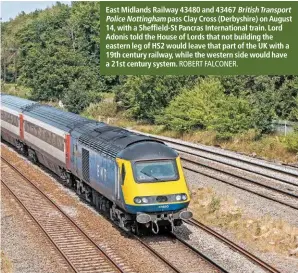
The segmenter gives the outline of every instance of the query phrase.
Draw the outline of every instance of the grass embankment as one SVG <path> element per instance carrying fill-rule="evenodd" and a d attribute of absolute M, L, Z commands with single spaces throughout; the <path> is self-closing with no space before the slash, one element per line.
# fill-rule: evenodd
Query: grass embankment
<path fill-rule="evenodd" d="M 31 89 L 26 87 L 17 85 L 18 84 L 14 84 L 4 83 L 6 84 L 1 84 L 1 92 L 7 94 L 16 96 L 24 98 L 26 98 L 30 97 L 31 93 Z"/>
<path fill-rule="evenodd" d="M 11 273 L 12 271 L 12 265 L 11 261 L 7 258 L 3 251 L 1 251 L 1 272 L 4 273 Z"/>
<path fill-rule="evenodd" d="M 231 231 L 240 240 L 246 243 L 251 247 L 264 252 L 276 252 L 287 256 L 291 255 L 298 258 L 298 228 L 282 220 L 275 220 L 268 216 L 260 218 L 254 217 L 243 216 L 242 210 L 236 205 L 236 201 L 228 197 L 217 196 L 211 188 L 202 188 L 200 189 L 191 191 L 192 195 L 192 200 L 190 206 L 191 211 L 194 213 L 194 218 L 211 227 L 219 227 Z"/>

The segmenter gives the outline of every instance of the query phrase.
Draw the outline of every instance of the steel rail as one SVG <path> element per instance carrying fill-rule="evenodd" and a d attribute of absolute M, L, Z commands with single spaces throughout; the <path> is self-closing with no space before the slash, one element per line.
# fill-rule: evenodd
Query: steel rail
<path fill-rule="evenodd" d="M 59 207 L 56 203 L 52 200 L 43 192 L 27 177 L 23 174 L 14 166 L 10 163 L 1 155 L 1 159 L 14 171 L 27 182 L 43 197 L 67 219 L 84 237 L 103 254 L 106 258 L 119 272 L 124 273 L 124 272 L 120 266 L 99 246 L 97 244 L 93 239 L 88 236 L 86 232 Z M 49 237 L 48 233 L 47 236 Z M 45 231 L 44 228 L 43 231 Z M 2 180 L 1 181 L 3 184 Z"/>
<path fill-rule="evenodd" d="M 59 253 L 64 259 L 68 264 L 73 271 L 77 273 L 80 273 L 76 269 L 72 262 L 69 260 L 65 254 L 59 247 L 52 239 L 43 227 L 36 218 L 35 216 L 30 213 L 30 212 L 22 202 L 9 187 L 4 181 L 1 177 L 1 183 L 5 188 L 14 198 L 17 202 L 26 212 L 31 219 L 33 219 L 33 220 L 43 232 L 44 234 L 56 249 Z"/>
<path fill-rule="evenodd" d="M 178 268 L 168 261 L 165 257 L 160 254 L 155 250 L 148 244 L 139 238 L 138 236 L 134 235 L 132 236 L 138 241 L 147 249 L 152 253 L 159 259 L 174 271 L 174 272 L 179 273 L 184 273 L 178 269 Z"/>
<path fill-rule="evenodd" d="M 230 182 L 217 177 L 215 175 L 213 176 L 188 167 L 184 166 L 183 168 L 192 172 L 198 173 L 205 176 L 210 178 L 232 186 L 246 191 L 262 197 L 267 199 L 281 204 L 286 206 L 297 210 L 298 208 L 298 206 L 294 206 L 285 202 L 278 200 L 277 200 L 266 195 L 240 186 Z"/>
<path fill-rule="evenodd" d="M 216 269 L 222 271 L 220 272 L 228 273 L 228 271 L 221 266 L 216 263 L 215 262 L 200 251 L 182 239 L 177 236 L 176 234 L 172 233 L 171 232 L 171 236 L 172 236 L 181 243 L 185 245 L 186 247 L 190 249 L 203 259 L 205 261 Z"/>
<path fill-rule="evenodd" d="M 233 249 L 239 252 L 256 264 L 263 268 L 264 269 L 272 273 L 281 273 L 281 272 L 262 260 L 257 257 L 240 246 L 236 244 L 227 238 L 208 227 L 197 220 L 193 218 L 192 219 L 184 221 L 184 222 L 199 228 L 204 231 L 220 240 Z"/>
<path fill-rule="evenodd" d="M 222 170 L 218 170 L 217 168 L 210 166 L 204 164 L 191 159 L 186 158 L 183 156 L 181 156 L 181 159 L 188 162 L 192 164 L 199 165 L 213 170 L 233 177 L 239 179 L 252 183 L 270 190 L 273 190 L 280 193 L 288 195 L 291 197 L 298 198 L 298 195 L 296 194 L 291 193 L 284 190 L 279 189 L 275 187 L 261 183 L 249 178 L 245 177 L 243 177 L 239 175 Z"/>

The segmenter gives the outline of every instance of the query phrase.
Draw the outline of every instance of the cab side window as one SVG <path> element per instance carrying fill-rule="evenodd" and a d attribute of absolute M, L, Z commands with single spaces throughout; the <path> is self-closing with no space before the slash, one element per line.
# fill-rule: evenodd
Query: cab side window
<path fill-rule="evenodd" d="M 122 164 L 121 177 L 121 183 L 123 186 L 125 178 L 126 174 L 125 166 L 126 165 Z"/>

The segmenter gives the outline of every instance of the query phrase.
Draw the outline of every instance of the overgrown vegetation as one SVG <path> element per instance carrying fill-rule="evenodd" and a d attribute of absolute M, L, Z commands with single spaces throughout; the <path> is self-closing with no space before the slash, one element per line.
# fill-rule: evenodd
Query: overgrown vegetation
<path fill-rule="evenodd" d="M 297 249 L 298 245 L 298 228 L 289 224 L 282 220 L 277 220 L 270 217 L 257 217 L 251 218 L 247 216 L 244 216 L 242 210 L 237 205 L 235 200 L 229 197 L 218 196 L 211 188 L 202 188 L 198 189 L 192 189 L 192 200 L 190 206 L 195 218 L 204 223 L 210 226 L 223 228 L 224 229 L 232 230 L 237 238 L 255 248 L 261 251 L 268 252 L 276 252 L 287 256 L 292 255 L 298 257 L 298 253 Z"/>
<path fill-rule="evenodd" d="M 16 84 L 9 83 L 11 84 L 5 83 L 7 84 L 1 84 L 1 89 L 4 93 L 20 97 L 25 98 L 30 98 L 31 96 L 31 90 L 30 88 L 26 88 L 22 86 L 19 86 Z"/>
<path fill-rule="evenodd" d="M 218 138 L 217 132 L 210 130 L 193 130 L 189 132 L 181 132 L 170 130 L 166 130 L 163 125 L 154 125 L 134 122 L 120 117 L 113 122 L 115 125 L 123 127 L 129 127 L 136 130 L 151 134 L 163 135 L 170 137 L 207 145 L 216 146 L 226 149 L 244 153 L 253 156 L 257 156 L 271 160 L 275 160 L 288 163 L 293 163 L 297 162 L 297 133 L 286 135 L 288 136 L 270 135 L 265 134 L 261 136 L 255 130 L 251 130 L 238 134 L 227 140 Z"/>
<path fill-rule="evenodd" d="M 210 129 L 216 131 L 218 134 L 218 138 L 224 139 L 228 139 L 235 134 L 245 131 L 254 126 L 253 121 L 253 115 L 248 100 L 242 98 L 238 98 L 231 94 L 226 96 L 225 91 L 219 79 L 215 78 L 206 78 L 201 81 L 200 84 L 196 85 L 193 90 L 185 90 L 175 98 L 158 118 L 158 122 L 165 125 L 167 129 L 176 130 L 180 132 L 189 131 L 197 128 L 202 129 Z"/>
<path fill-rule="evenodd" d="M 2 35 L 1 48 L 1 61 L 2 83 L 5 83 L 3 91 L 40 101 L 49 101 L 54 104 L 61 100 L 67 110 L 94 117 L 111 115 L 125 117 L 134 121 L 160 126 L 163 131 L 169 131 L 176 135 L 190 134 L 211 135 L 215 137 L 214 142 L 234 145 L 236 139 L 253 131 L 254 137 L 251 142 L 272 137 L 272 120 L 280 119 L 298 122 L 298 75 L 262 76 L 202 76 L 198 75 L 184 76 L 101 76 L 100 71 L 100 2 L 72 2 L 70 6 L 59 2 L 51 8 L 27 14 L 23 13 L 12 20 L 1 24 Z M 279 142 L 293 155 L 297 154 L 297 132 Z M 106 93 L 114 94 L 114 102 L 104 100 Z M 263 153 L 258 149 L 255 153 Z"/>
<path fill-rule="evenodd" d="M 4 253 L 5 252 L 1 251 L 1 272 L 4 273 L 11 273 L 12 271 L 12 264 L 11 262 Z"/>

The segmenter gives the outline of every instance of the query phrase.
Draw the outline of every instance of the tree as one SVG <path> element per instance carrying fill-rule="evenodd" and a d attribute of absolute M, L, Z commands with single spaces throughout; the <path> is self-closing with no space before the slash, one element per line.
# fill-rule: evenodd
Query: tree
<path fill-rule="evenodd" d="M 90 91 L 88 88 L 87 84 L 82 81 L 78 80 L 75 80 L 75 81 L 71 83 L 68 89 L 65 93 L 63 99 L 62 98 L 63 103 L 68 110 L 74 113 L 79 113 L 81 112 L 92 103 L 96 103 L 100 101 L 101 97 L 100 93 Z"/>
<path fill-rule="evenodd" d="M 193 90 L 190 91 L 186 90 L 175 98 L 158 118 L 158 122 L 165 125 L 169 129 L 180 131 L 188 131 L 194 129 L 208 129 L 215 130 L 220 138 L 229 138 L 235 134 L 242 132 L 253 127 L 251 116 L 251 107 L 248 101 L 244 99 L 240 99 L 232 95 L 226 95 L 223 87 L 220 81 L 215 77 L 210 77 L 195 86 Z"/>
<path fill-rule="evenodd" d="M 292 75 L 288 76 L 283 76 L 279 88 L 276 92 L 276 100 L 275 111 L 277 116 L 282 119 L 293 121 L 298 121 L 298 76 L 295 76 Z"/>
<path fill-rule="evenodd" d="M 191 130 L 195 128 L 206 128 L 214 118 L 215 112 L 218 107 L 218 102 L 224 100 L 224 90 L 219 80 L 213 79 L 212 78 L 204 80 L 199 84 L 195 86 L 193 90 L 190 91 L 186 89 L 172 101 L 162 114 L 158 116 L 157 121 L 162 124 L 166 125 L 166 128 L 175 130 L 180 131 L 187 131 Z"/>
<path fill-rule="evenodd" d="M 136 119 L 143 119 L 150 122 L 154 122 L 156 114 L 160 113 L 170 102 L 175 97 L 180 93 L 182 89 L 194 86 L 198 79 L 198 76 L 129 76 L 125 81 L 123 85 L 115 90 L 116 92 L 116 101 L 121 102 L 121 108 L 128 110 L 132 117 Z"/>
<path fill-rule="evenodd" d="M 217 138 L 222 139 L 230 139 L 234 135 L 244 132 L 253 127 L 253 123 L 251 106 L 247 100 L 243 98 L 238 98 L 232 95 L 227 95 L 224 99 L 218 102 L 216 114 L 215 114 L 213 119 L 210 122 L 208 129 L 211 129 L 217 132 Z"/>

